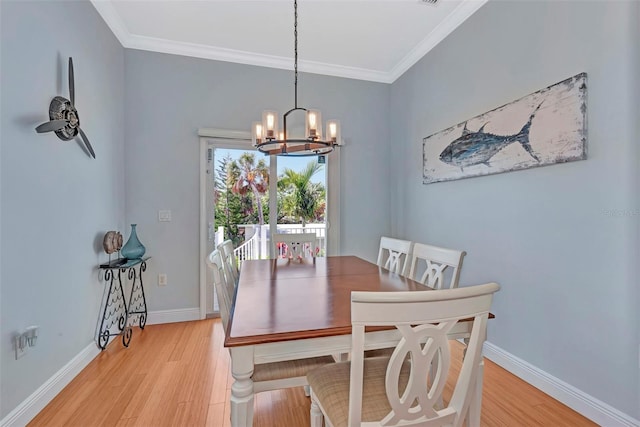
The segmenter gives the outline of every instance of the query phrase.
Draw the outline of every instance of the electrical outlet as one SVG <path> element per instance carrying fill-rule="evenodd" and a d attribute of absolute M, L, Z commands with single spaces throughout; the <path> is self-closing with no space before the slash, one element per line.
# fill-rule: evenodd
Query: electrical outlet
<path fill-rule="evenodd" d="M 163 273 L 162 273 L 158 275 L 158 286 L 166 286 L 167 284 L 167 275 Z"/>
<path fill-rule="evenodd" d="M 16 360 L 26 355 L 28 348 L 26 337 L 24 334 L 16 334 L 14 337 L 15 356 Z"/>
<path fill-rule="evenodd" d="M 161 222 L 170 222 L 172 218 L 171 211 L 172 210 L 159 210 L 158 213 L 158 220 Z"/>

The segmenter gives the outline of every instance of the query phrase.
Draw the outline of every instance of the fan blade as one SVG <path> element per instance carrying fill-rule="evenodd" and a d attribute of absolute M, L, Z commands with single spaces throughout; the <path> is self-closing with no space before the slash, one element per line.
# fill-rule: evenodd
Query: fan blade
<path fill-rule="evenodd" d="M 78 129 L 83 140 L 88 150 L 94 159 L 96 158 L 95 153 L 88 139 L 88 138 L 81 128 L 78 128 Z"/>
<path fill-rule="evenodd" d="M 35 129 L 37 133 L 41 133 L 53 131 L 57 131 L 62 129 L 69 124 L 68 120 L 51 120 L 40 125 Z"/>
<path fill-rule="evenodd" d="M 74 79 L 74 75 L 72 58 L 70 56 L 69 58 L 69 62 L 68 66 L 69 70 L 69 82 L 70 100 L 72 105 L 75 105 L 75 94 Z"/>

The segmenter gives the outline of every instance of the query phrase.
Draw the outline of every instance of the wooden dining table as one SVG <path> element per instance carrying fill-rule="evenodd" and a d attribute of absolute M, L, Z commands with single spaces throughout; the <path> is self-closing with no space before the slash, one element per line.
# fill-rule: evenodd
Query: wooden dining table
<path fill-rule="evenodd" d="M 236 427 L 252 427 L 254 396 L 252 377 L 254 366 L 258 364 L 326 355 L 347 354 L 351 347 L 351 291 L 423 291 L 430 288 L 354 256 L 336 256 L 305 259 L 287 259 L 249 260 L 243 262 L 224 345 L 230 349 L 232 375 L 234 379 L 231 389 L 231 426 Z M 365 350 L 395 346 L 400 337 L 396 329 L 367 329 L 365 341 Z M 459 322 L 449 335 L 453 339 L 469 337 L 471 322 Z"/>

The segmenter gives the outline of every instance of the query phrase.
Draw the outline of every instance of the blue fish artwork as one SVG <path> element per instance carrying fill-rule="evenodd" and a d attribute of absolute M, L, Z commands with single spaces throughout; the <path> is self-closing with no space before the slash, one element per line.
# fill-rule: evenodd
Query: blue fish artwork
<path fill-rule="evenodd" d="M 428 184 L 503 173 L 587 159 L 587 73 L 580 73 L 564 80 L 468 119 L 423 138 L 422 151 L 423 184 Z M 468 101 L 480 102 L 471 96 Z"/>
<path fill-rule="evenodd" d="M 442 162 L 462 168 L 475 165 L 482 164 L 489 166 L 489 160 L 501 150 L 511 144 L 517 142 L 539 163 L 540 160 L 531 147 L 529 140 L 529 135 L 532 122 L 543 101 L 532 113 L 527 121 L 518 133 L 510 135 L 497 135 L 484 132 L 484 128 L 487 123 L 483 124 L 478 131 L 472 132 L 467 129 L 466 122 L 463 129 L 462 136 L 455 140 L 442 151 L 439 157 Z"/>

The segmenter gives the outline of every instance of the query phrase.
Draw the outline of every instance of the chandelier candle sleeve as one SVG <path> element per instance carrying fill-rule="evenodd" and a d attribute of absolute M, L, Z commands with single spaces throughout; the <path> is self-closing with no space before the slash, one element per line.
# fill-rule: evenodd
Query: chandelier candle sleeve
<path fill-rule="evenodd" d="M 308 139 L 322 139 L 322 135 L 320 130 L 322 129 L 322 122 L 321 115 L 320 111 L 316 110 L 308 110 L 306 117 L 306 134 Z"/>
<path fill-rule="evenodd" d="M 252 128 L 253 130 L 252 135 L 253 145 L 256 145 L 262 143 L 263 139 L 263 132 L 262 123 L 260 122 L 254 122 Z"/>
<path fill-rule="evenodd" d="M 326 131 L 327 137 L 329 141 L 335 144 L 340 140 L 340 130 L 339 121 L 335 120 L 328 120 L 327 123 L 327 127 Z"/>
<path fill-rule="evenodd" d="M 274 140 L 278 132 L 278 122 L 276 118 L 277 116 L 277 112 L 268 110 L 263 112 L 263 121 L 262 126 L 264 134 L 264 138 L 268 140 Z"/>

